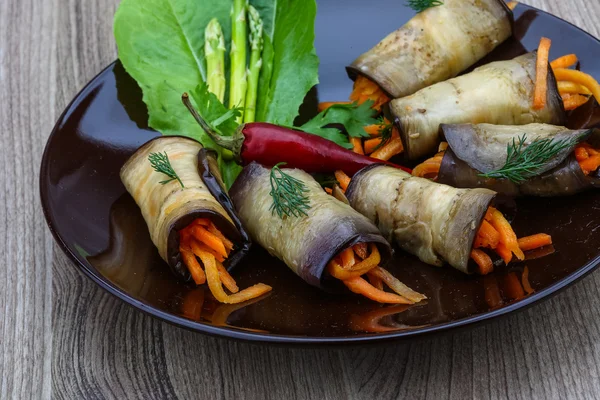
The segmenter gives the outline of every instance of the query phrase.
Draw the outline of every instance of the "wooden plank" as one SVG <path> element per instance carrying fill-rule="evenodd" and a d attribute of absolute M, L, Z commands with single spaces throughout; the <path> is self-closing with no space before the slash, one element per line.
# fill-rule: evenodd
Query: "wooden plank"
<path fill-rule="evenodd" d="M 43 148 L 55 115 L 56 60 L 53 55 L 56 42 L 56 20 L 58 1 L 23 0 L 18 2 L 0 1 L 0 130 L 0 162 L 2 170 L 2 187 L 0 191 L 0 239 L 2 243 L 0 277 L 0 398 L 49 397 L 50 387 L 52 289 L 51 270 L 53 241 L 42 216 L 38 192 L 38 171 Z"/>
<path fill-rule="evenodd" d="M 112 17 L 118 0 L 0 0 L 0 160 L 4 176 L 0 199 L 0 238 L 5 244 L 0 271 L 0 398 L 155 398 L 334 399 L 409 398 L 422 399 L 468 399 L 591 398 L 600 393 L 600 295 L 600 271 L 560 295 L 521 314 L 473 330 L 423 341 L 380 348 L 356 349 L 291 349 L 257 346 L 205 337 L 159 322 L 130 308 L 104 292 L 69 265 L 65 256 L 54 246 L 41 214 L 37 185 L 39 163 L 49 127 L 78 90 L 117 54 L 112 37 Z M 547 10 L 599 36 L 600 4 L 596 1 L 529 0 L 529 4 Z"/>

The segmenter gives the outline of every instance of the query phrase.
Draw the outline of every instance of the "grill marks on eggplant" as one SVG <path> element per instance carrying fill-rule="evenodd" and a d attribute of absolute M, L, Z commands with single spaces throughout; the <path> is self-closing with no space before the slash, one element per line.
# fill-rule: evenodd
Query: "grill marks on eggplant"
<path fill-rule="evenodd" d="M 280 259 L 295 273 L 308 283 L 314 286 L 331 289 L 324 277 L 324 270 L 329 261 L 343 250 L 360 242 L 377 244 L 384 260 L 391 256 L 391 248 L 389 244 L 370 221 L 349 206 L 327 194 L 311 176 L 302 170 L 294 169 L 282 169 L 289 175 L 302 181 L 308 190 L 307 195 L 311 205 L 307 212 L 307 216 L 282 218 L 271 212 L 272 197 L 270 195 L 270 170 L 256 163 L 252 163 L 246 166 L 230 190 L 231 196 L 239 216 L 253 239 L 272 255 Z"/>
<path fill-rule="evenodd" d="M 235 248 L 225 264 L 230 269 L 241 257 L 237 253 L 244 253 L 250 244 L 240 224 L 236 224 L 232 218 L 233 210 L 226 210 L 230 206 L 222 199 L 228 197 L 224 190 L 215 198 L 200 175 L 198 161 L 198 155 L 203 149 L 200 143 L 192 139 L 174 136 L 163 136 L 151 140 L 136 151 L 121 169 L 121 179 L 127 190 L 133 197 L 141 211 L 148 228 L 152 240 L 163 260 L 168 263 L 174 274 L 183 280 L 188 281 L 192 278 L 180 257 L 178 231 L 198 218 L 208 218 L 231 240 L 235 243 Z M 184 188 L 175 180 L 163 185 L 164 175 L 155 171 L 148 161 L 149 153 L 167 153 L 173 168 L 184 183 Z"/>
<path fill-rule="evenodd" d="M 393 100 L 389 104 L 390 113 L 399 130 L 404 145 L 406 158 L 413 160 L 435 153 L 440 140 L 439 128 L 441 124 L 484 123 L 511 125 L 520 125 L 537 122 L 564 125 L 565 115 L 564 109 L 552 71 L 548 75 L 548 91 L 547 106 L 541 110 L 533 110 L 532 105 L 535 76 L 536 53 L 532 52 L 511 60 L 490 63 L 476 69 L 472 72 L 425 88 L 410 96 Z"/>
<path fill-rule="evenodd" d="M 502 0 L 483 0 L 475 2 L 460 0 L 445 0 L 443 5 L 430 8 L 418 14 L 399 29 L 391 33 L 374 47 L 357 58 L 347 69 L 351 78 L 360 73 L 375 82 L 392 97 L 402 97 L 412 94 L 421 89 L 435 83 L 454 77 L 481 59 L 512 34 L 513 17 L 511 11 L 504 5 Z"/>
<path fill-rule="evenodd" d="M 377 166 L 359 171 L 353 178 L 347 192 L 348 200 L 355 209 L 373 221 L 378 217 L 377 226 L 385 237 L 392 239 L 404 250 L 415 255 L 428 264 L 441 266 L 445 261 L 462 272 L 471 273 L 469 258 L 475 236 L 488 207 L 495 196 L 495 192 L 485 189 L 458 189 L 413 176 L 403 171 L 385 166 Z"/>

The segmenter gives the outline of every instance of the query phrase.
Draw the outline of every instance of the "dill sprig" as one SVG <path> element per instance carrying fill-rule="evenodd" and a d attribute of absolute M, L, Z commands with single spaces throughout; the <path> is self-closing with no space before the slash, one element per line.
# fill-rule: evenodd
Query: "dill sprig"
<path fill-rule="evenodd" d="M 556 141 L 550 138 L 534 140 L 530 145 L 524 148 L 526 140 L 526 134 L 524 134 L 517 141 L 513 138 L 512 144 L 507 144 L 507 158 L 504 166 L 496 170 L 479 175 L 488 178 L 505 178 L 517 184 L 521 183 L 527 179 L 536 176 L 539 170 L 550 160 L 563 150 L 572 146 L 578 143 L 581 137 L 580 135 Z"/>
<path fill-rule="evenodd" d="M 437 6 L 443 5 L 443 1 L 439 0 L 407 0 L 407 5 L 418 13 L 422 12 L 429 8 Z"/>
<path fill-rule="evenodd" d="M 150 153 L 148 157 L 149 162 L 156 172 L 162 173 L 168 176 L 170 179 L 165 180 L 158 182 L 163 185 L 172 181 L 177 180 L 183 189 L 185 187 L 181 180 L 173 168 L 166 152 L 163 153 Z"/>
<path fill-rule="evenodd" d="M 299 217 L 303 215 L 307 216 L 306 212 L 310 207 L 308 196 L 306 194 L 308 190 L 303 182 L 282 171 L 279 166 L 287 163 L 278 163 L 271 169 L 270 178 L 271 189 L 270 194 L 273 200 L 270 210 L 273 214 L 276 212 L 279 217 L 288 216 Z"/>
<path fill-rule="evenodd" d="M 375 147 L 373 151 L 375 151 L 384 146 L 390 141 L 392 137 L 393 127 L 392 123 L 388 122 L 389 123 L 386 123 L 384 117 L 381 117 L 380 122 L 379 137 L 381 138 L 381 142 Z"/>

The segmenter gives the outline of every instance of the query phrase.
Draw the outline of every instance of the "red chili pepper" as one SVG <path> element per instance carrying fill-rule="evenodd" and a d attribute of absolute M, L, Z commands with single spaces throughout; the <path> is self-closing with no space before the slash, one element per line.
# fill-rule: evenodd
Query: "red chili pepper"
<path fill-rule="evenodd" d="M 372 164 L 381 163 L 410 172 L 410 169 L 388 162 L 355 153 L 319 136 L 291 129 L 268 123 L 258 122 L 243 124 L 239 127 L 235 134 L 231 136 L 220 135 L 201 117 L 189 101 L 187 95 L 183 94 L 184 103 L 205 132 L 221 147 L 231 150 L 238 161 L 244 165 L 254 161 L 265 166 L 272 166 L 280 162 L 287 162 L 286 167 L 298 168 L 308 172 L 317 173 L 333 172 L 337 170 L 341 170 L 350 175 L 354 175 L 359 169 Z"/>

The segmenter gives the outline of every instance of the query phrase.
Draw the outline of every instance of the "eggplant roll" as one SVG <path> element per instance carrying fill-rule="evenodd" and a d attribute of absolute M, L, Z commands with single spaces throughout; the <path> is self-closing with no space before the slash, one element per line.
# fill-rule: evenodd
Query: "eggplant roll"
<path fill-rule="evenodd" d="M 454 77 L 475 63 L 489 53 L 497 46 L 512 35 L 513 15 L 502 0 L 445 0 L 443 4 L 419 13 L 403 26 L 390 34 L 374 47 L 356 59 L 347 69 L 352 78 L 360 73 L 376 83 L 393 98 L 404 97 L 432 84 Z"/>
<path fill-rule="evenodd" d="M 437 182 L 461 188 L 483 187 L 512 196 L 560 196 L 574 194 L 593 187 L 600 187 L 600 178 L 597 173 L 585 175 L 574 155 L 574 147 L 581 142 L 588 141 L 596 146 L 600 145 L 600 130 L 570 130 L 564 127 L 544 124 L 530 124 L 522 126 L 500 126 L 485 124 L 471 124 L 449 125 L 443 124 L 440 129 L 442 135 L 448 143 L 437 178 Z M 507 155 L 507 147 L 514 142 L 518 143 L 524 134 L 526 139 L 523 148 L 527 147 L 535 140 L 551 139 L 557 141 L 571 138 L 577 136 L 577 140 L 557 154 L 537 171 L 537 175 L 519 184 L 506 179 L 481 178 L 480 174 L 497 170 L 505 164 Z"/>
<path fill-rule="evenodd" d="M 533 109 L 533 98 L 536 69 L 536 52 L 532 52 L 508 61 L 494 62 L 475 69 L 473 72 L 427 87 L 410 96 L 393 100 L 389 104 L 390 116 L 397 126 L 401 135 L 407 159 L 414 160 L 434 153 L 440 141 L 439 128 L 442 123 L 452 124 L 471 123 L 486 123 L 506 125 L 522 125 L 532 123 L 547 123 L 557 125 L 565 125 L 565 113 L 562 99 L 557 89 L 557 85 L 550 67 L 548 73 L 548 86 L 546 107 L 539 110 Z"/>
<path fill-rule="evenodd" d="M 203 148 L 201 144 L 190 138 L 171 136 L 165 136 L 153 139 L 138 149 L 122 167 L 120 175 L 125 187 L 134 199 L 141 211 L 149 230 L 151 239 L 163 260 L 167 262 L 174 273 L 183 280 L 189 281 L 192 276 L 182 260 L 179 248 L 179 231 L 199 218 L 207 218 L 230 240 L 234 243 L 234 249 L 225 262 L 225 266 L 230 268 L 242 258 L 250 247 L 250 240 L 234 212 L 232 204 L 223 186 L 214 154 Z M 154 170 L 148 159 L 151 153 L 166 153 L 173 169 L 182 181 L 184 188 L 176 179 L 162 185 L 167 176 Z"/>
<path fill-rule="evenodd" d="M 362 169 L 353 177 L 346 193 L 351 206 L 376 224 L 381 232 L 387 240 L 394 241 L 404 250 L 415 255 L 422 261 L 428 264 L 439 266 L 446 262 L 455 268 L 466 273 L 474 272 L 469 260 L 475 238 L 486 212 L 496 193 L 487 189 L 458 189 L 413 176 L 405 171 L 391 167 L 376 164 Z"/>
<path fill-rule="evenodd" d="M 295 273 L 311 285 L 322 288 L 328 288 L 324 273 L 326 265 L 341 251 L 358 243 L 372 243 L 377 245 L 384 260 L 391 255 L 391 248 L 373 223 L 350 207 L 327 194 L 312 176 L 300 169 L 282 169 L 285 173 L 303 182 L 307 190 L 306 194 L 310 203 L 310 208 L 306 212 L 307 216 L 280 218 L 271 208 L 273 201 L 271 191 L 270 170 L 254 162 L 245 167 L 230 190 L 231 197 L 241 220 L 253 239 L 271 254 L 284 262 Z"/>

